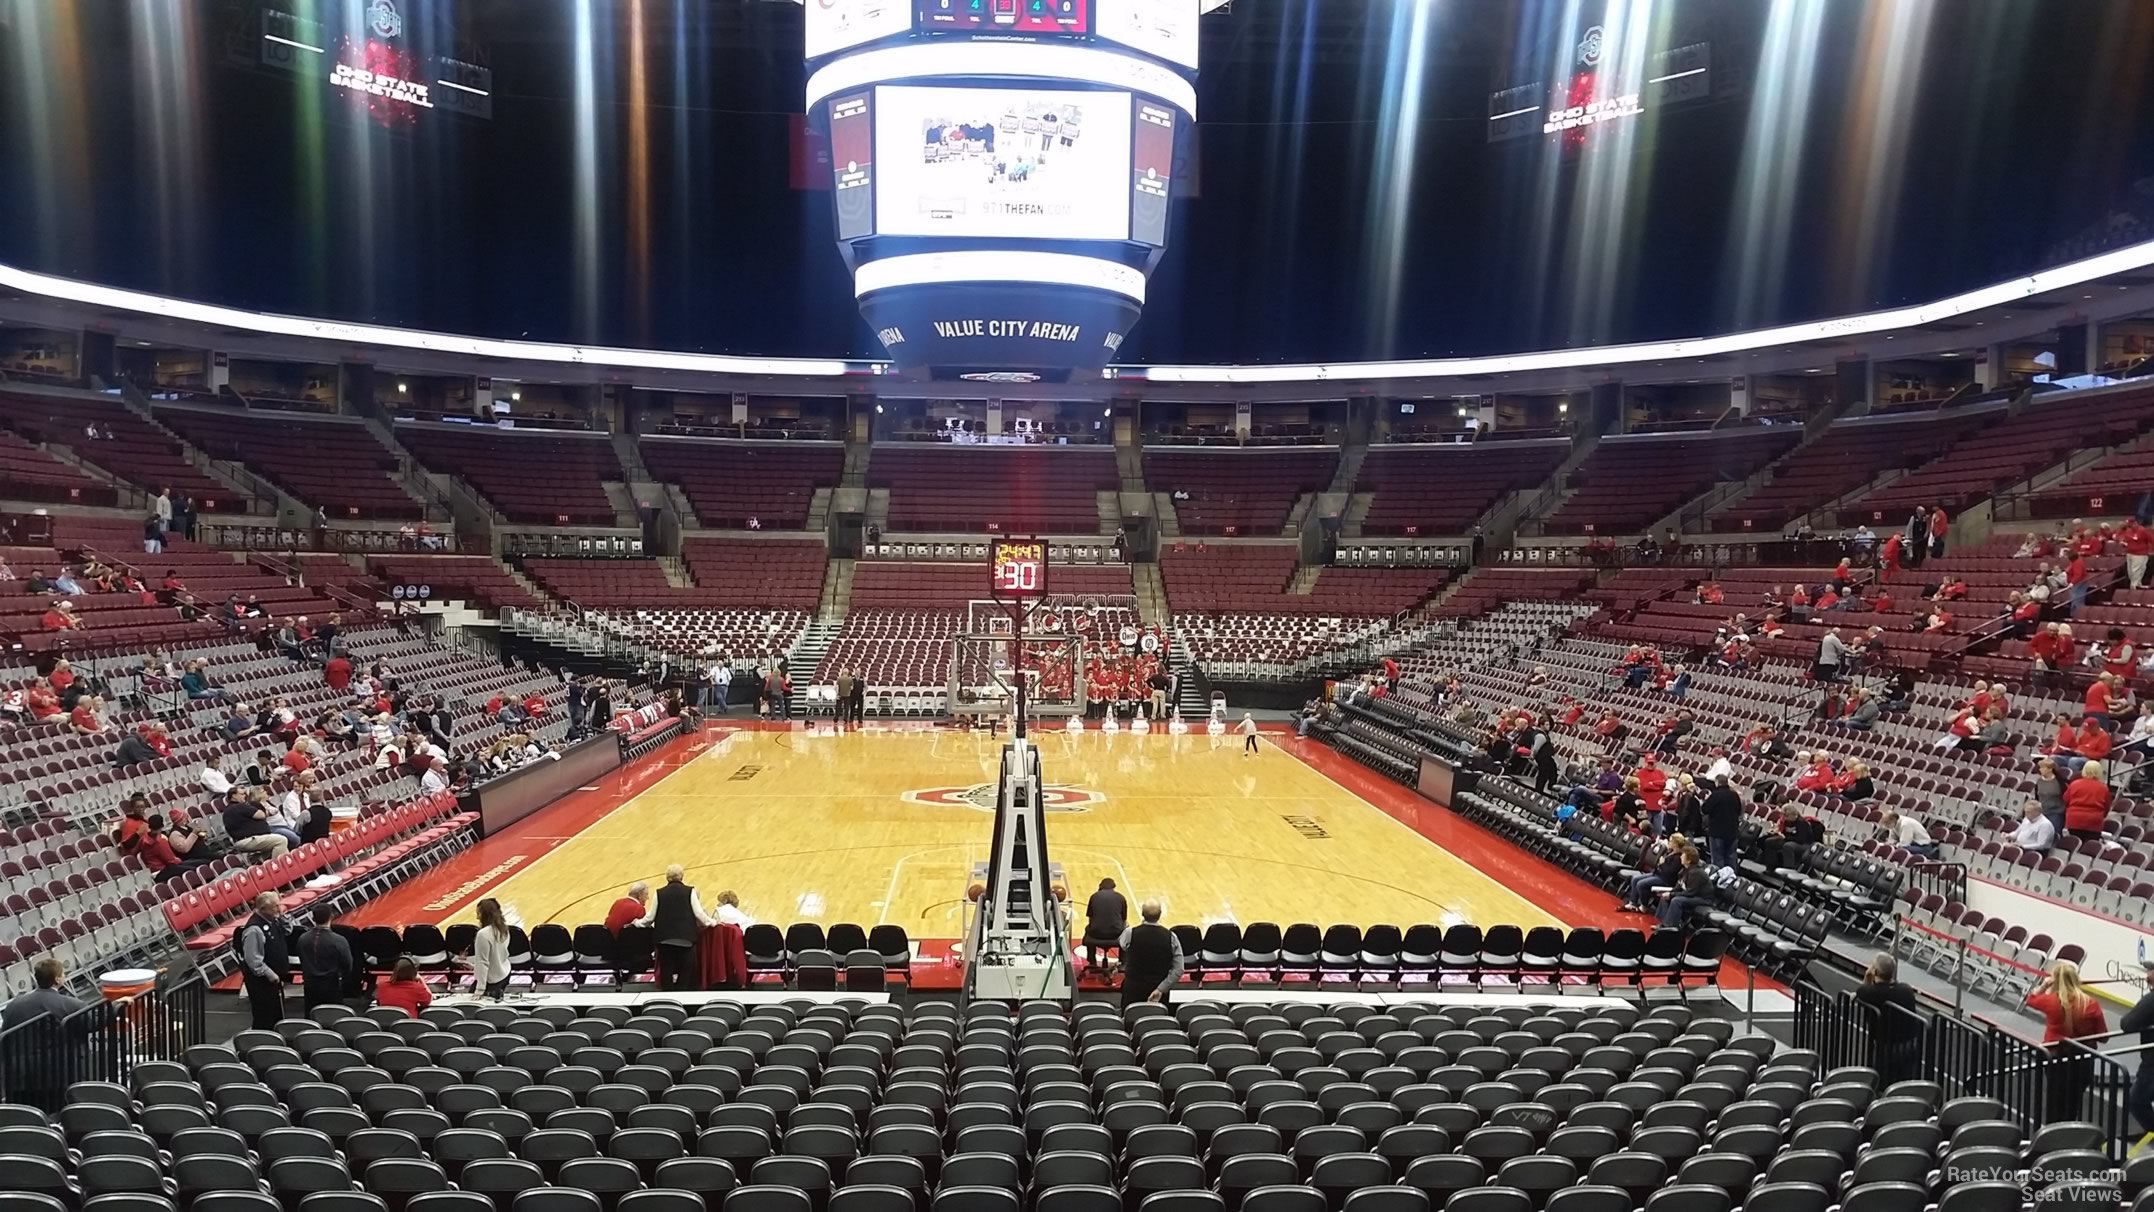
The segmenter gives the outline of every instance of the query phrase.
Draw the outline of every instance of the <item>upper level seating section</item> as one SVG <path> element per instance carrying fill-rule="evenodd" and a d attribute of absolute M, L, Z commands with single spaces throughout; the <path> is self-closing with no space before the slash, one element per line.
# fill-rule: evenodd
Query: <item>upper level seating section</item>
<path fill-rule="evenodd" d="M 643 558 L 615 559 L 529 558 L 523 561 L 523 572 L 554 595 L 585 607 L 714 606 L 699 589 L 673 587 L 657 559 Z"/>
<path fill-rule="evenodd" d="M 1013 534 L 1098 534 L 1101 529 L 1097 492 L 1117 490 L 1119 477 L 1113 452 L 1104 448 L 885 446 L 873 449 L 866 477 L 871 487 L 889 489 L 889 529 L 894 532 L 980 532 L 994 529 Z"/>
<path fill-rule="evenodd" d="M 1867 496 L 1841 512 L 1843 522 L 1870 521 L 1880 512 L 1885 523 L 1901 523 L 1914 506 L 1940 503 L 1955 511 L 2009 484 L 2025 478 L 2081 450 L 2128 442 L 2154 425 L 2154 389 L 2136 388 L 2090 396 L 2070 392 L 2034 405 L 1971 436 L 1919 470 Z"/>
<path fill-rule="evenodd" d="M 303 418 L 292 414 L 165 408 L 156 411 L 157 419 L 214 458 L 242 462 L 305 503 L 323 509 L 331 518 L 423 519 L 424 509 L 395 479 L 398 462 L 365 425 L 356 421 Z"/>
<path fill-rule="evenodd" d="M 369 556 L 367 570 L 385 585 L 430 586 L 432 600 L 460 599 L 475 602 L 487 608 L 514 607 L 541 607 L 548 604 L 511 576 L 493 558 L 480 556 L 427 556 L 398 554 Z"/>
<path fill-rule="evenodd" d="M 396 437 L 429 469 L 462 476 L 511 521 L 545 525 L 613 525 L 617 519 L 602 484 L 625 479 L 609 438 L 602 434 L 522 433 L 486 428 L 399 424 Z"/>
<path fill-rule="evenodd" d="M 82 472 L 50 455 L 13 433 L 0 430 L 0 496 L 22 500 L 104 506 L 116 504 L 117 495 L 111 487 L 90 481 Z"/>
<path fill-rule="evenodd" d="M 1289 599 L 1286 590 L 1298 562 L 1298 549 L 1290 545 L 1225 545 L 1217 546 L 1176 544 L 1160 554 L 1160 572 L 1169 604 L 1177 614 L 1257 613 L 1261 614 L 1286 613 Z"/>
<path fill-rule="evenodd" d="M 1550 534 L 1593 533 L 1611 535 L 1639 532 L 1724 479 L 1744 479 L 1800 441 L 1801 429 L 1773 427 L 1715 436 L 1686 436 L 1678 438 L 1616 437 L 1605 439 L 1568 478 L 1575 491 L 1547 520 L 1545 527 Z"/>
<path fill-rule="evenodd" d="M 2034 516 L 2053 517 L 2123 515 L 2135 509 L 2140 496 L 2154 489 L 2154 443 L 2143 441 L 2105 457 L 2070 475 L 2067 479 L 2044 492 L 2033 504 Z"/>
<path fill-rule="evenodd" d="M 820 600 L 828 551 L 820 541 L 737 541 L 691 538 L 684 541 L 682 557 L 699 590 L 713 605 L 784 608 L 813 612 Z"/>
<path fill-rule="evenodd" d="M 1910 416 L 1905 419 L 1842 422 L 1831 427 L 1823 436 L 1790 456 L 1770 482 L 1713 517 L 1713 530 L 1770 532 L 1862 486 L 1886 471 L 1917 467 L 2001 415 L 1995 411 Z"/>
<path fill-rule="evenodd" d="M 1367 452 L 1354 490 L 1373 494 L 1361 533 L 1372 535 L 1433 535 L 1462 534 L 1509 492 L 1538 485 L 1552 474 L 1569 452 L 1568 442 L 1376 447 Z"/>
<path fill-rule="evenodd" d="M 1448 570 L 1416 568 L 1363 568 L 1333 566 L 1322 569 L 1308 594 L 1286 593 L 1279 602 L 1286 613 L 1330 617 L 1387 616 L 1417 606 L 1439 590 L 1448 578 Z"/>
<path fill-rule="evenodd" d="M 850 602 L 851 610 L 937 610 L 962 611 L 969 601 L 989 598 L 988 580 L 984 566 L 971 562 L 943 563 L 913 563 L 863 560 L 855 566 Z M 1132 587 L 1128 567 L 1118 566 L 1055 566 L 1049 573 L 1049 591 L 1055 594 L 1131 595 Z"/>
<path fill-rule="evenodd" d="M 68 446 L 81 459 L 152 494 L 161 488 L 169 489 L 175 504 L 191 494 L 200 513 L 246 512 L 246 499 L 207 476 L 187 460 L 181 447 L 155 426 L 132 412 L 120 400 L 93 394 L 64 396 L 10 395 L 0 391 L 0 424 L 32 440 Z M 92 421 L 112 438 L 90 441 L 84 432 Z"/>
<path fill-rule="evenodd" d="M 1497 567 L 1472 570 L 1453 594 L 1438 607 L 1436 613 L 1448 617 L 1477 615 L 1501 604 L 1519 601 L 1540 601 L 1575 598 L 1594 580 L 1594 573 L 1589 569 L 1566 568 L 1554 569 L 1529 569 Z"/>
<path fill-rule="evenodd" d="M 642 459 L 658 481 L 679 485 L 702 525 L 717 528 L 745 528 L 752 518 L 764 529 L 798 529 L 805 525 L 816 489 L 839 485 L 845 455 L 841 444 L 789 442 L 771 444 L 682 439 L 644 438 L 638 443 Z"/>
<path fill-rule="evenodd" d="M 1171 497 L 1181 531 L 1186 534 L 1279 535 L 1299 496 L 1328 489 L 1337 467 L 1338 451 L 1327 448 L 1208 453 L 1148 450 L 1143 459 L 1146 484 L 1151 492 Z"/>

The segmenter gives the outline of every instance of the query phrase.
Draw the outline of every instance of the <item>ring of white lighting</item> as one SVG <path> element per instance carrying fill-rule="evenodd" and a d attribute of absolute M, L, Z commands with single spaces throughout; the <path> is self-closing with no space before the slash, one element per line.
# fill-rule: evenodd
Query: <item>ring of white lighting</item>
<path fill-rule="evenodd" d="M 1648 362 L 1760 351 L 1812 341 L 1862 336 L 1921 326 L 2154 265 L 2154 241 L 2148 241 L 1939 300 L 1897 309 L 1716 336 L 1637 344 L 1435 360 L 1266 366 L 1120 366 L 1114 374 L 1160 382 L 1246 384 L 1480 376 Z M 848 363 L 838 360 L 743 357 L 501 340 L 255 312 L 61 278 L 0 264 L 0 286 L 23 294 L 255 333 L 458 355 L 635 369 L 807 378 L 844 376 Z"/>
<path fill-rule="evenodd" d="M 867 50 L 840 58 L 813 72 L 807 84 L 805 102 L 810 109 L 833 96 L 877 84 L 925 78 L 1013 78 L 1095 85 L 1149 95 L 1176 107 L 1193 119 L 1196 115 L 1195 85 L 1174 71 L 1135 54 L 1104 47 L 1022 42 L 954 42 L 930 41 Z"/>
<path fill-rule="evenodd" d="M 1126 297 L 1141 305 L 1144 301 L 1146 281 L 1142 271 L 1104 258 L 1050 252 L 980 250 L 963 250 L 888 257 L 860 265 L 854 275 L 857 298 L 883 290 L 944 284 L 1000 282 L 1093 289 Z"/>

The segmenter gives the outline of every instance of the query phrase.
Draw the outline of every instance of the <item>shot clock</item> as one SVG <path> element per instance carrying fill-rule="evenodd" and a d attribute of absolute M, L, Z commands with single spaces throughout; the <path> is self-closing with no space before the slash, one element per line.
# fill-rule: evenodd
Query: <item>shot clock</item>
<path fill-rule="evenodd" d="M 990 544 L 990 596 L 997 602 L 1030 600 L 1044 596 L 1048 588 L 1048 544 L 1042 539 L 997 539 Z"/>

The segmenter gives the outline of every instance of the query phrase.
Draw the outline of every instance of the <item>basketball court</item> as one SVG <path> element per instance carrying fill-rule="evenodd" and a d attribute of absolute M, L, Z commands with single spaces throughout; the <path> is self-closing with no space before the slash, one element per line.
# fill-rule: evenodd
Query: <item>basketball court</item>
<path fill-rule="evenodd" d="M 479 896 L 496 895 L 526 923 L 598 921 L 632 881 L 658 882 L 669 863 L 681 864 L 708 904 L 729 888 L 757 921 L 898 924 L 917 940 L 959 936 L 962 899 L 974 864 L 988 857 L 1001 735 L 952 729 L 716 729 L 647 768 L 632 766 L 478 846 L 371 908 L 375 921 L 467 921 Z M 1134 903 L 1157 896 L 1169 922 L 1331 921 L 1412 923 L 1637 924 L 1609 914 L 1612 898 L 1470 827 L 1419 796 L 1288 732 L 1266 732 L 1256 756 L 1244 756 L 1241 736 L 1108 734 L 1041 728 L 1034 731 L 1048 785 L 1048 855 L 1064 868 L 1077 907 L 1101 878 L 1112 878 Z"/>

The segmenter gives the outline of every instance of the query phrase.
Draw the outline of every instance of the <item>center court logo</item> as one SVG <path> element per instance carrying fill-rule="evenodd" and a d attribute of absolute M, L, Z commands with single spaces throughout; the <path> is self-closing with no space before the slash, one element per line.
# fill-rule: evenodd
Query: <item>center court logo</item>
<path fill-rule="evenodd" d="M 934 807 L 967 807 L 981 811 L 992 811 L 996 808 L 998 786 L 994 783 L 983 783 L 965 787 L 947 787 L 906 791 L 900 797 L 904 802 Z M 1104 794 L 1093 790 L 1058 784 L 1048 784 L 1043 787 L 1046 811 L 1069 813 L 1089 811 L 1091 807 L 1106 801 Z"/>

